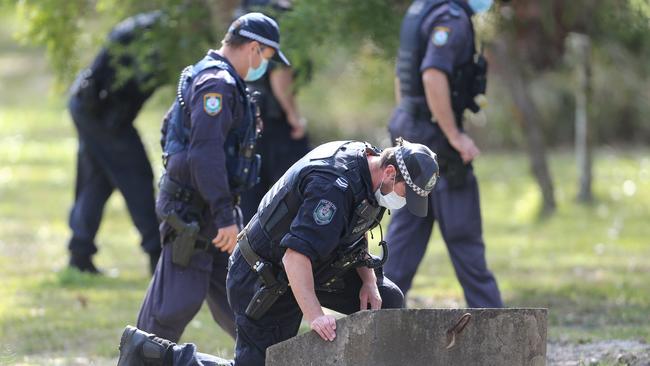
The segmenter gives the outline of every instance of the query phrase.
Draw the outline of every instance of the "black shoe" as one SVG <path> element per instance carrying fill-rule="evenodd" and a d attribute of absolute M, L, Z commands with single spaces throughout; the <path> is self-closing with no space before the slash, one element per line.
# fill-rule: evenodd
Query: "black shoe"
<path fill-rule="evenodd" d="M 144 332 L 132 326 L 127 326 L 122 335 L 119 348 L 120 354 L 117 366 L 128 366 L 165 365 L 165 361 L 171 366 L 171 354 L 167 354 L 176 343 L 156 337 L 155 335 Z"/>
<path fill-rule="evenodd" d="M 86 272 L 92 274 L 98 275 L 102 274 L 100 270 L 94 265 L 92 261 L 92 257 L 88 255 L 71 254 L 69 265 L 70 268 L 74 268 L 82 272 Z"/>
<path fill-rule="evenodd" d="M 158 262 L 161 255 L 162 250 L 160 249 L 158 250 L 153 252 L 149 252 L 149 256 L 150 272 L 153 275 L 156 269 L 157 265 Z"/>

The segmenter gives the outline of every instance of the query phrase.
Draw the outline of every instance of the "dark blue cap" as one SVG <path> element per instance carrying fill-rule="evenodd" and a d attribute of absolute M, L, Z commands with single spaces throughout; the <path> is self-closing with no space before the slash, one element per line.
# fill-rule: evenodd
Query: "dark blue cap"
<path fill-rule="evenodd" d="M 290 62 L 280 50 L 280 33 L 278 25 L 273 19 L 259 12 L 252 12 L 244 15 L 235 20 L 228 29 L 228 33 L 235 34 L 258 42 L 262 44 L 273 48 L 276 52 L 273 59 L 290 67 Z"/>
<path fill-rule="evenodd" d="M 435 185 L 439 174 L 439 169 L 437 161 L 437 156 L 425 145 L 414 143 L 398 138 L 395 150 L 395 156 L 398 164 L 398 168 L 404 179 L 407 187 L 406 194 L 407 207 L 412 214 L 421 217 L 427 217 L 429 196 Z"/>

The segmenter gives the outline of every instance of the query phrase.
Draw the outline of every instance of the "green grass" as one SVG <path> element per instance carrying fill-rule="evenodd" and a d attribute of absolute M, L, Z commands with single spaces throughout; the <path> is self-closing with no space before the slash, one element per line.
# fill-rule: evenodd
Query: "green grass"
<path fill-rule="evenodd" d="M 121 196 L 116 193 L 109 202 L 98 238 L 100 252 L 95 259 L 108 276 L 94 277 L 66 270 L 68 229 L 66 221 L 73 194 L 76 141 L 75 134 L 63 105 L 54 103 L 39 110 L 22 107 L 5 107 L 0 110 L 0 207 L 0 326 L 0 362 L 82 364 L 90 362 L 111 364 L 116 356 L 120 330 L 134 321 L 148 282 L 146 257 L 138 247 L 139 237 L 132 225 Z M 650 255 L 650 149 L 622 150 L 602 149 L 596 154 L 594 188 L 597 199 L 590 207 L 574 203 L 576 183 L 573 158 L 567 151 L 551 154 L 552 171 L 555 178 L 559 209 L 554 217 L 538 221 L 539 194 L 529 175 L 527 158 L 520 152 L 486 152 L 476 164 L 481 186 L 485 236 L 490 266 L 498 278 L 507 306 L 549 307 L 550 338 L 577 341 L 614 338 L 640 338 L 650 341 L 650 290 L 650 265 L 647 260 Z M 427 255 L 416 278 L 412 293 L 415 306 L 464 306 L 464 300 L 439 234 L 435 232 Z M 207 310 L 203 310 L 187 329 L 184 339 L 197 342 L 202 350 L 228 356 L 232 354 L 232 343 L 213 322 Z M 159 168 L 158 123 L 162 110 L 149 105 L 137 122 L 157 172 Z"/>
<path fill-rule="evenodd" d="M 120 332 L 126 324 L 133 324 L 148 283 L 147 257 L 138 247 L 139 239 L 119 193 L 110 198 L 97 240 L 100 250 L 95 262 L 108 274 L 103 277 L 94 277 L 67 270 L 68 211 L 72 202 L 77 140 L 61 97 L 51 93 L 51 78 L 41 51 L 17 47 L 7 36 L 15 26 L 5 15 L 0 24 L 0 232 L 0 364 L 59 365 L 115 364 Z M 577 183 L 574 160 L 570 152 L 552 152 L 550 159 L 559 206 L 557 214 L 547 220 L 536 219 L 541 197 L 530 176 L 527 158 L 521 151 L 487 152 L 475 163 L 481 186 L 485 238 L 489 263 L 499 282 L 506 304 L 512 307 L 549 307 L 550 338 L 578 342 L 616 338 L 650 340 L 650 213 L 650 149 L 622 150 L 601 147 L 595 158 L 595 203 L 587 207 L 574 202 Z M 440 236 L 436 230 L 411 292 L 411 305 L 439 307 L 464 306 L 464 300 Z M 214 323 L 205 307 L 185 331 L 184 340 L 196 342 L 201 350 L 231 357 L 233 343 Z M 158 177 L 160 171 L 159 122 L 172 90 L 157 94 L 136 121 Z M 343 104 L 342 109 L 329 107 L 337 92 L 324 92 L 315 85 L 305 88 L 304 109 L 322 117 L 314 131 L 326 129 L 326 120 L 367 119 L 363 111 L 350 115 L 356 104 Z M 387 105 L 375 107 L 371 118 L 381 120 Z M 354 136 L 360 132 L 353 128 L 348 132 Z"/>

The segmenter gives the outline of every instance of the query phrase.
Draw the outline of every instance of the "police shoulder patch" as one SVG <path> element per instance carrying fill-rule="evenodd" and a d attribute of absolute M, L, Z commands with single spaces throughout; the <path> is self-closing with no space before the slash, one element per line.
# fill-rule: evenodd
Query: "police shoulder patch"
<path fill-rule="evenodd" d="M 321 199 L 316 207 L 313 212 L 313 217 L 316 224 L 321 225 L 325 225 L 329 224 L 332 220 L 337 209 L 337 207 L 331 202 L 325 199 Z"/>
<path fill-rule="evenodd" d="M 449 27 L 441 26 L 436 26 L 433 31 L 432 39 L 432 43 L 438 47 L 440 47 L 446 44 L 449 38 L 450 29 Z"/>
<path fill-rule="evenodd" d="M 205 93 L 203 97 L 203 103 L 204 111 L 210 116 L 215 116 L 221 111 L 222 107 L 222 94 L 218 93 Z"/>

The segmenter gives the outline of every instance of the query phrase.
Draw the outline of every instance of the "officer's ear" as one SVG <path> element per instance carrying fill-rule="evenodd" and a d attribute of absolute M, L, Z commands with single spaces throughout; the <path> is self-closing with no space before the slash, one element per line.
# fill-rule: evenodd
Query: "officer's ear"
<path fill-rule="evenodd" d="M 384 174 L 389 177 L 395 176 L 397 171 L 394 165 L 390 164 L 388 164 L 384 169 Z"/>

